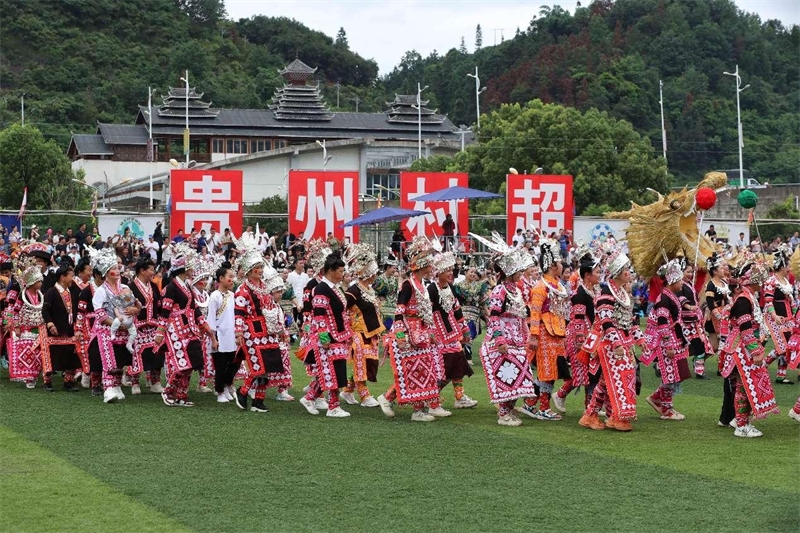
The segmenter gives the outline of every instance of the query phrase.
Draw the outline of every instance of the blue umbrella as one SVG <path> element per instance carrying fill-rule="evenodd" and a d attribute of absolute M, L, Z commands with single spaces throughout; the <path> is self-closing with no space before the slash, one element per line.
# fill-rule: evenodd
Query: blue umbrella
<path fill-rule="evenodd" d="M 381 207 L 364 214 L 344 224 L 343 227 L 360 226 L 388 222 L 399 221 L 413 217 L 432 214 L 428 211 L 411 210 L 391 207 Z"/>
<path fill-rule="evenodd" d="M 455 186 L 457 187 L 451 187 L 409 199 L 412 201 L 431 202 L 470 199 L 502 198 L 503 195 L 470 188 Z"/>

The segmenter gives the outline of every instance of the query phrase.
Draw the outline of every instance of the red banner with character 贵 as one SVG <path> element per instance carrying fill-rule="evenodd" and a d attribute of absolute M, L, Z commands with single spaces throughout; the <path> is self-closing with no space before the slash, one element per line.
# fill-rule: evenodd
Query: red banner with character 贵
<path fill-rule="evenodd" d="M 186 233 L 192 229 L 209 231 L 212 227 L 218 232 L 222 232 L 228 227 L 235 236 L 241 235 L 243 219 L 243 172 L 239 170 L 172 170 L 170 176 L 170 199 L 172 207 L 170 218 L 171 234 L 175 235 L 180 228 Z"/>

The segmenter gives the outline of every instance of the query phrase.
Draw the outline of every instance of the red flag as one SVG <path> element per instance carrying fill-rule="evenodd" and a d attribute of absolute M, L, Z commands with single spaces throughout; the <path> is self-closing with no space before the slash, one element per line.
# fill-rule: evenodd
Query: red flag
<path fill-rule="evenodd" d="M 27 203 L 27 187 L 25 187 L 24 190 L 23 197 L 20 209 L 18 214 L 18 218 L 20 219 L 24 216 Z"/>

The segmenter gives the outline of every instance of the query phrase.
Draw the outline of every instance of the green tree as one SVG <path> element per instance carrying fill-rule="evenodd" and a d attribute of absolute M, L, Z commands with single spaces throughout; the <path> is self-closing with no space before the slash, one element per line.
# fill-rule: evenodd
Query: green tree
<path fill-rule="evenodd" d="M 348 49 L 348 40 L 344 28 L 340 27 L 339 31 L 337 33 L 335 41 L 335 45 L 343 47 Z"/>
<path fill-rule="evenodd" d="M 288 212 L 288 204 L 286 199 L 276 194 L 275 196 L 264 198 L 259 204 L 247 206 L 244 215 L 243 222 L 245 227 L 249 225 L 255 227 L 257 222 L 262 229 L 266 230 L 269 235 L 280 235 L 283 230 L 287 227 L 287 222 L 285 216 Z M 258 216 L 263 214 L 282 215 L 282 218 Z"/>
<path fill-rule="evenodd" d="M 54 140 L 46 141 L 38 129 L 31 126 L 23 126 L 15 124 L 0 132 L 0 205 L 6 208 L 17 208 L 21 205 L 24 188 L 28 187 L 28 209 L 73 209 L 86 207 L 87 194 L 83 191 L 84 187 L 73 182 L 74 175 L 69 160 Z"/>
<path fill-rule="evenodd" d="M 762 223 L 758 228 L 764 243 L 768 243 L 778 236 L 784 241 L 788 240 L 794 232 L 800 228 L 800 222 L 795 223 L 770 223 L 766 224 Z M 795 219 L 800 221 L 800 212 L 795 207 L 794 202 L 794 198 L 790 197 L 783 202 L 777 203 L 770 207 L 766 216 L 767 219 L 780 220 Z M 750 230 L 750 235 L 758 235 L 756 229 L 753 225 Z"/>
<path fill-rule="evenodd" d="M 462 54 L 466 54 L 469 52 L 468 51 L 465 44 L 465 40 L 463 36 L 462 35 L 459 48 L 459 52 Z"/>
<path fill-rule="evenodd" d="M 214 26 L 227 16 L 223 0 L 175 0 L 175 4 L 190 18 L 192 22 L 198 23 L 203 25 Z"/>
<path fill-rule="evenodd" d="M 531 172 L 539 166 L 548 174 L 568 174 L 574 177 L 573 189 L 576 206 L 579 213 L 586 211 L 596 214 L 604 210 L 628 208 L 630 200 L 637 201 L 648 187 L 664 192 L 668 189 L 669 181 L 663 159 L 657 156 L 650 142 L 635 131 L 630 123 L 612 118 L 606 113 L 592 109 L 583 114 L 575 109 L 534 100 L 523 106 L 518 104 L 504 105 L 483 118 L 477 144 L 460 153 L 446 165 L 436 157 L 429 163 L 415 162 L 421 171 L 426 164 L 441 170 L 469 172 L 471 187 L 499 192 L 510 167 Z"/>
<path fill-rule="evenodd" d="M 475 52 L 478 52 L 482 47 L 482 29 L 480 24 L 478 24 L 476 28 L 475 39 Z"/>

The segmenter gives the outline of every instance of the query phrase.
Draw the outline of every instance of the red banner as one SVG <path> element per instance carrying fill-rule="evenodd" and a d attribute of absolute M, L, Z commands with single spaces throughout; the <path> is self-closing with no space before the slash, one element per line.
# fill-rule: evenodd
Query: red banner
<path fill-rule="evenodd" d="M 464 235 L 469 232 L 468 223 L 468 201 L 414 202 L 412 198 L 456 186 L 468 187 L 468 173 L 422 172 L 402 172 L 400 186 L 401 208 L 428 211 L 433 214 L 406 219 L 403 223 L 407 238 L 412 239 L 415 235 L 439 236 L 443 234 L 442 226 L 447 214 L 451 214 L 456 225 L 455 231 L 456 235 Z"/>
<path fill-rule="evenodd" d="M 330 231 L 339 239 L 349 238 L 351 242 L 357 242 L 357 227 L 342 228 L 341 225 L 359 216 L 358 207 L 359 175 L 358 171 L 298 171 L 292 170 L 289 174 L 289 232 L 297 236 L 302 232 L 305 239 L 318 238 L 326 238 Z"/>
<path fill-rule="evenodd" d="M 506 195 L 507 199 L 507 235 L 509 239 L 514 235 L 517 229 L 526 230 L 532 225 L 540 231 L 547 234 L 562 229 L 573 230 L 573 177 L 566 175 L 524 175 L 508 174 L 507 179 Z"/>
<path fill-rule="evenodd" d="M 170 222 L 170 231 L 174 236 L 180 228 L 187 234 L 193 227 L 197 230 L 214 228 L 218 233 L 229 227 L 235 236 L 241 236 L 243 217 L 243 172 L 239 170 L 171 170 L 170 199 L 172 207 Z"/>

